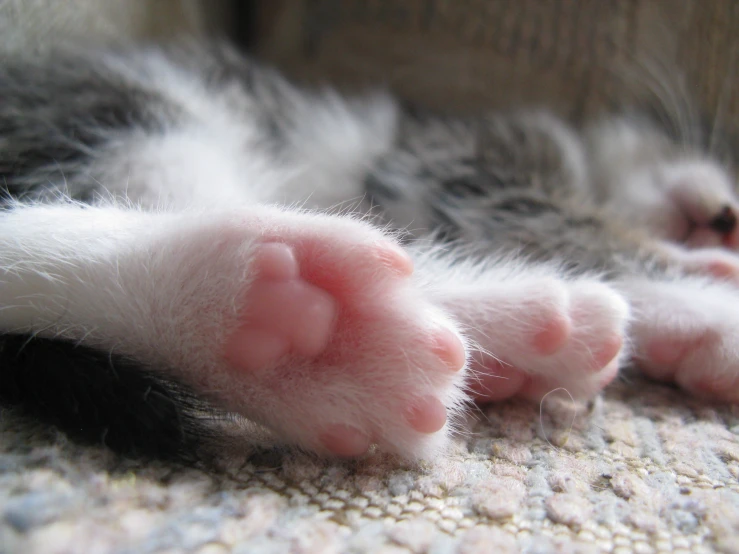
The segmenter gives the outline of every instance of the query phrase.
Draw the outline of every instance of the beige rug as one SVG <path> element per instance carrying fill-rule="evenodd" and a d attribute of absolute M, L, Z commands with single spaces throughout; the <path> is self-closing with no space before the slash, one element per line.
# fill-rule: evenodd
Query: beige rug
<path fill-rule="evenodd" d="M 451 456 L 416 468 L 376 454 L 361 462 L 328 464 L 300 455 L 261 454 L 224 464 L 225 469 L 210 472 L 126 461 L 103 450 L 77 447 L 60 438 L 38 437 L 29 444 L 22 426 L 4 414 L 0 429 L 0 551 L 19 554 L 192 552 L 205 554 L 373 552 L 383 553 L 614 552 L 663 553 L 739 552 L 739 407 L 705 405 L 669 387 L 639 382 L 614 385 L 589 414 L 579 414 L 570 432 L 571 414 L 557 400 L 547 401 L 541 419 L 538 406 L 514 402 L 492 406 L 470 419 L 468 435 L 459 438 Z"/>

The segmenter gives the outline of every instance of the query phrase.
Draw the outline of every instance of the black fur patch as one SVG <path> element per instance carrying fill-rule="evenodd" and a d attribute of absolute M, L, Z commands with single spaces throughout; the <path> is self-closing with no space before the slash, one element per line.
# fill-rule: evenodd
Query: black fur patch
<path fill-rule="evenodd" d="M 57 427 L 72 438 L 86 443 L 105 445 L 120 454 L 185 462 L 196 462 L 204 441 L 211 438 L 206 421 L 214 416 L 212 409 L 185 387 L 163 378 L 145 366 L 120 356 L 113 356 L 68 342 L 16 335 L 5 335 L 0 338 L 0 404 L 17 408 L 21 413 Z"/>

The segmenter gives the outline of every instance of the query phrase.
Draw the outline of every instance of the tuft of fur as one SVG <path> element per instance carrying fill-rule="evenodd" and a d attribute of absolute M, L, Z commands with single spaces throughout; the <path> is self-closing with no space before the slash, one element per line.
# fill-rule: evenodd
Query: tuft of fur
<path fill-rule="evenodd" d="M 7 408 L 14 408 L 22 414 L 62 429 L 74 439 L 92 444 L 102 444 L 116 452 L 130 456 L 182 461 L 195 463 L 209 440 L 215 440 L 212 427 L 206 421 L 217 419 L 215 410 L 181 383 L 168 380 L 155 370 L 147 369 L 141 363 L 69 342 L 17 335 L 4 335 L 0 340 L 0 403 Z"/>

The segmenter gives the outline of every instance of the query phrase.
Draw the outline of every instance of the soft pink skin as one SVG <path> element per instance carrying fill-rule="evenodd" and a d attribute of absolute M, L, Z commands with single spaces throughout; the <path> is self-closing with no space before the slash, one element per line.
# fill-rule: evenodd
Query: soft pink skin
<path fill-rule="evenodd" d="M 444 360 L 451 371 L 455 372 L 460 370 L 464 365 L 466 360 L 463 346 L 459 339 L 452 332 L 444 329 L 438 331 L 433 349 L 440 359 Z"/>
<path fill-rule="evenodd" d="M 442 429 L 446 421 L 446 408 L 437 398 L 429 396 L 421 399 L 407 411 L 406 417 L 412 428 L 421 433 L 434 433 Z"/>
<path fill-rule="evenodd" d="M 558 315 L 545 323 L 533 338 L 532 345 L 541 355 L 550 355 L 556 353 L 565 343 L 569 338 L 571 334 L 571 323 L 568 318 Z"/>
<path fill-rule="evenodd" d="M 571 362 L 564 365 L 553 363 L 551 372 L 534 373 L 527 367 L 520 367 L 504 359 L 497 359 L 487 355 L 477 355 L 471 365 L 475 376 L 470 385 L 473 397 L 481 403 L 499 401 L 518 396 L 538 401 L 551 390 L 561 387 L 570 388 L 572 381 L 589 381 L 590 385 L 575 395 L 590 396 L 597 393 L 614 379 L 618 372 L 618 356 L 623 346 L 622 335 L 613 332 L 592 336 L 582 336 L 578 326 L 589 317 L 588 313 L 582 313 L 582 307 L 572 306 L 569 315 L 564 312 L 551 314 L 548 318 L 538 324 L 528 340 L 530 350 L 537 353 L 546 366 L 549 359 L 563 354 L 568 357 L 567 349 L 575 345 L 576 349 L 586 348 L 590 355 L 583 357 L 574 357 Z"/>
<path fill-rule="evenodd" d="M 301 276 L 299 265 L 292 248 L 286 244 L 274 242 L 262 245 L 256 262 L 258 277 L 250 291 L 249 313 L 244 315 L 245 321 L 237 333 L 233 334 L 225 346 L 226 357 L 245 370 L 255 371 L 269 366 L 287 354 L 314 357 L 324 351 L 329 342 L 338 307 L 336 300 L 326 291 L 305 281 Z M 413 269 L 411 261 L 407 254 L 392 244 L 378 248 L 379 255 L 386 263 L 400 275 L 410 275 Z M 464 363 L 464 352 L 461 344 L 451 332 L 445 331 L 445 341 L 440 350 L 440 357 L 449 357 L 459 370 Z"/>
<path fill-rule="evenodd" d="M 473 367 L 479 374 L 470 384 L 472 395 L 479 403 L 502 401 L 518 395 L 529 380 L 529 376 L 522 370 L 486 357 L 482 363 L 476 363 Z"/>
<path fill-rule="evenodd" d="M 327 347 L 337 310 L 337 304 L 333 297 L 325 291 L 308 283 L 301 279 L 297 261 L 291 248 L 284 244 L 270 243 L 262 246 L 258 261 L 259 275 L 250 292 L 250 309 L 245 322 L 226 344 L 226 357 L 248 371 L 256 371 L 269 366 L 286 355 L 292 353 L 308 357 L 319 355 Z"/>
<path fill-rule="evenodd" d="M 334 425 L 325 430 L 320 437 L 321 442 L 328 451 L 336 456 L 350 458 L 360 456 L 366 453 L 370 446 L 370 437 L 354 427 L 343 425 Z"/>
<path fill-rule="evenodd" d="M 225 357 L 235 371 L 257 373 L 267 371 L 288 356 L 314 358 L 326 352 L 332 337 L 340 308 L 340 300 L 326 290 L 307 281 L 301 273 L 301 269 L 293 248 L 285 243 L 268 242 L 260 245 L 255 263 L 256 279 L 249 290 L 248 309 L 242 316 L 242 324 L 229 338 L 225 345 Z M 328 452 L 341 457 L 353 457 L 365 454 L 373 439 L 365 432 L 352 426 L 337 423 L 319 432 L 319 439 Z M 438 398 L 427 395 L 406 408 L 405 416 L 408 425 L 419 433 L 430 434 L 443 429 L 447 419 L 446 409 Z M 462 369 L 466 362 L 463 344 L 450 330 L 440 329 L 429 347 L 453 373 Z M 404 251 L 390 243 L 377 244 L 375 254 L 382 264 L 403 279 L 413 272 L 413 262 Z"/>

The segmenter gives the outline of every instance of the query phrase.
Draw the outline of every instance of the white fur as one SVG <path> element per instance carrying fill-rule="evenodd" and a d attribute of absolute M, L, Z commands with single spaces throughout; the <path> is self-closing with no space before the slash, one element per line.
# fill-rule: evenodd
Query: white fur
<path fill-rule="evenodd" d="M 441 399 L 453 417 L 464 404 L 465 371 L 454 374 L 439 366 L 427 342 L 443 326 L 482 350 L 516 367 L 588 397 L 600 389 L 599 375 L 584 369 L 605 339 L 615 336 L 628 342 L 629 304 L 634 307 L 633 339 L 637 351 L 656 334 L 679 338 L 709 331 L 719 334 L 721 348 L 696 352 L 677 368 L 677 381 L 689 385 L 696 376 L 736 376 L 739 322 L 730 309 L 739 294 L 728 286 L 693 280 L 656 283 L 644 279 L 618 283 L 618 290 L 599 281 L 598 276 L 571 278 L 555 267 L 534 266 L 515 259 L 491 256 L 486 264 L 453 261 L 419 242 L 412 251 L 417 263 L 416 280 L 405 282 L 386 280 L 365 249 L 392 238 L 366 222 L 347 216 L 328 216 L 277 208 L 268 204 L 329 209 L 361 199 L 360 175 L 393 144 L 396 121 L 395 106 L 382 96 L 348 104 L 329 93 L 310 98 L 295 97 L 286 158 L 275 161 L 261 144 L 250 118 L 234 119 L 227 89 L 213 95 L 154 56 L 143 65 L 170 98 L 190 113 L 189 123 L 155 135 L 133 134 L 110 143 L 85 171 L 104 186 L 113 200 L 107 206 L 89 207 L 74 205 L 20 207 L 0 213 L 0 328 L 63 337 L 138 358 L 177 375 L 220 404 L 267 425 L 286 441 L 320 451 L 317 430 L 334 423 L 369 426 L 382 447 L 412 457 L 429 456 L 444 450 L 454 419 L 438 433 L 422 436 L 404 423 L 402 410 L 416 398 L 429 394 Z M 334 365 L 315 367 L 312 360 L 288 359 L 265 377 L 242 374 L 227 365 L 221 351 L 226 338 L 238 328 L 239 313 L 248 305 L 255 253 L 266 236 L 290 245 L 310 238 L 328 253 L 324 259 L 362 284 L 350 308 L 359 313 L 375 309 L 376 315 L 354 328 L 350 318 L 330 346 L 336 354 Z M 665 200 L 665 181 L 679 183 L 689 178 L 714 183 L 717 195 L 727 192 L 721 175 L 699 164 L 663 168 L 662 181 L 634 161 L 639 144 L 629 130 L 620 129 L 614 161 L 636 169 L 617 176 L 610 161 L 597 176 L 613 181 L 615 207 L 643 206 L 651 218 Z M 553 356 L 532 354 L 529 341 L 544 321 L 564 317 L 573 327 L 568 343 Z M 445 156 L 453 143 L 422 155 Z M 401 219 L 412 222 L 412 202 L 406 204 Z M 616 358 L 619 363 L 629 354 L 628 343 Z M 595 148 L 602 159 L 607 144 Z M 120 65 L 134 79 L 140 74 Z M 241 105 L 242 116 L 255 106 Z"/>

